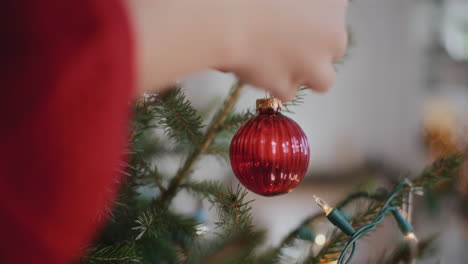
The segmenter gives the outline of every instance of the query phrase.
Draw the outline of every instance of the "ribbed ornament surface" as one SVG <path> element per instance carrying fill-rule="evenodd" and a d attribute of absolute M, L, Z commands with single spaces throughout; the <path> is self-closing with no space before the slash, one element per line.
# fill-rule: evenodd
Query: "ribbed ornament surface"
<path fill-rule="evenodd" d="M 235 175 L 242 184 L 248 189 L 260 195 L 269 196 L 277 195 L 287 193 L 293 190 L 303 179 L 308 167 L 310 155 L 309 145 L 305 134 L 296 122 L 277 111 L 268 111 L 264 112 L 260 111 L 259 113 L 244 124 L 236 133 L 231 141 L 230 150 L 230 162 Z"/>

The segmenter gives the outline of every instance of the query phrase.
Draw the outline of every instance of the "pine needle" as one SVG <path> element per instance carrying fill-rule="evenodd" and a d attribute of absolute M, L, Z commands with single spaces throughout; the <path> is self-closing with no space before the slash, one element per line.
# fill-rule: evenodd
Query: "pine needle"
<path fill-rule="evenodd" d="M 157 106 L 158 111 L 156 112 L 155 117 L 166 134 L 176 142 L 179 143 L 197 145 L 202 141 L 203 134 L 201 133 L 201 129 L 203 126 L 201 117 L 197 110 L 193 107 L 191 103 L 185 96 L 181 88 L 176 86 L 163 96 L 160 97 L 159 103 Z"/>

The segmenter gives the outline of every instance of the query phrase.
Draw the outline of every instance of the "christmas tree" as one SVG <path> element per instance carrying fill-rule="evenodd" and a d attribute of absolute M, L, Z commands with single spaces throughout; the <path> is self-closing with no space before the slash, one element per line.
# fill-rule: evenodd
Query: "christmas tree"
<path fill-rule="evenodd" d="M 243 89 L 242 82 L 236 82 L 222 105 L 206 126 L 201 114 L 185 96 L 182 87 L 174 87 L 164 94 L 148 94 L 136 103 L 129 141 L 127 163 L 122 166 L 121 171 L 125 176 L 125 181 L 115 202 L 109 213 L 107 225 L 93 245 L 86 249 L 81 263 L 252 263 L 336 263 L 346 263 L 359 248 L 359 239 L 378 228 L 384 217 L 394 217 L 398 224 L 393 227 L 410 239 L 388 250 L 378 263 L 393 263 L 408 262 L 423 255 L 434 239 L 432 235 L 419 234 L 419 243 L 413 243 L 416 237 L 408 218 L 408 207 L 413 194 L 445 182 L 453 182 L 465 157 L 457 152 L 442 156 L 412 181 L 403 181 L 390 190 L 362 190 L 348 195 L 333 208 L 319 198 L 315 199 L 325 212 L 310 216 L 292 231 L 275 247 L 265 250 L 258 249 L 265 239 L 264 230 L 253 224 L 251 201 L 246 198 L 247 190 L 239 184 L 228 185 L 220 181 L 196 181 L 191 179 L 195 166 L 204 155 L 214 155 L 220 157 L 220 162 L 225 162 L 229 157 L 229 145 L 234 132 L 256 114 L 252 108 L 236 113 L 233 108 Z M 214 230 L 205 230 L 203 216 L 198 214 L 190 215 L 179 213 L 170 205 L 180 191 L 187 191 L 195 200 L 207 200 L 217 212 L 217 220 Z M 338 227 L 333 232 L 329 233 L 320 249 L 315 251 L 310 250 L 304 258 L 295 258 L 286 253 L 299 240 L 309 244 L 317 238 L 314 224 L 328 220 Z M 173 175 L 162 173 L 154 159 L 166 155 L 179 156 L 183 162 Z M 283 111 L 289 111 L 289 107 L 302 102 L 302 90 L 297 98 L 283 106 Z M 347 205 L 359 203 L 359 210 L 348 210 Z M 157 131 L 162 131 L 169 140 L 160 140 Z M 311 196 L 311 207 L 314 200 Z"/>

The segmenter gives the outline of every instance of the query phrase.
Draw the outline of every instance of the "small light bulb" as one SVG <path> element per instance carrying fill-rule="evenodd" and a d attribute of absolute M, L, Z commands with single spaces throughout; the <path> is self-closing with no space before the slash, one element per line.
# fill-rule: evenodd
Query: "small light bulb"
<path fill-rule="evenodd" d="M 317 196 L 315 195 L 313 195 L 315 201 L 321 208 L 325 213 L 328 216 L 331 212 L 333 209 L 333 208 L 329 206 L 326 202 Z"/>
<path fill-rule="evenodd" d="M 326 236 L 322 234 L 318 234 L 315 238 L 314 242 L 316 242 L 314 243 L 320 246 L 324 245 L 326 241 Z"/>
<path fill-rule="evenodd" d="M 406 239 L 409 240 L 413 241 L 417 241 L 417 237 L 414 232 L 408 232 L 405 236 Z"/>

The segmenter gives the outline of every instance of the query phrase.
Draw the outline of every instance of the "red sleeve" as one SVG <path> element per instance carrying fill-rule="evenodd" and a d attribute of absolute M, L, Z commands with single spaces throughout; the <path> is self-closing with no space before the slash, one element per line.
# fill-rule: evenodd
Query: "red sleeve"
<path fill-rule="evenodd" d="M 0 86 L 0 249 L 0 264 L 16 263 L 41 264 L 70 263 L 93 237 L 100 224 L 100 215 L 114 194 L 126 136 L 130 101 L 134 79 L 133 50 L 130 28 L 123 4 L 119 1 L 79 0 L 4 0 L 0 9 Z"/>

